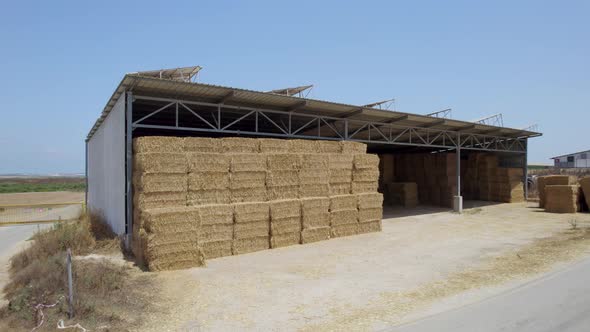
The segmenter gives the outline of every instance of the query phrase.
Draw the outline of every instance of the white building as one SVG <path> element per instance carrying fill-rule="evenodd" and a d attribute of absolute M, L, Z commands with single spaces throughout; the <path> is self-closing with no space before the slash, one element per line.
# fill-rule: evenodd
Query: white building
<path fill-rule="evenodd" d="M 557 156 L 552 158 L 556 167 L 567 168 L 586 168 L 586 167 L 590 168 L 590 150 L 585 150 L 587 151 L 583 151 L 565 155 Z"/>

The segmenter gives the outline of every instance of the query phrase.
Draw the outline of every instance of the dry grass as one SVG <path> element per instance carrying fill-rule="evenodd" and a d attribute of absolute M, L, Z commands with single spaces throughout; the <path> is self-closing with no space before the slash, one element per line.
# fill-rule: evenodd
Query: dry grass
<path fill-rule="evenodd" d="M 39 315 L 34 306 L 38 304 L 51 304 L 59 302 L 55 307 L 43 309 L 45 320 L 42 330 L 53 330 L 60 319 L 67 320 L 67 303 L 64 298 L 67 292 L 65 254 L 66 249 L 70 248 L 75 257 L 73 263 L 73 275 L 75 299 L 74 304 L 75 316 L 72 322 L 79 322 L 86 328 L 95 329 L 102 326 L 102 331 L 117 331 L 124 330 L 140 322 L 140 312 L 147 309 L 150 302 L 141 290 L 154 288 L 151 278 L 146 275 L 134 274 L 137 270 L 122 261 L 116 261 L 100 255 L 82 256 L 89 254 L 120 251 L 119 241 L 99 217 L 87 215 L 76 222 L 59 224 L 48 230 L 39 232 L 33 236 L 31 245 L 11 258 L 10 280 L 3 290 L 5 297 L 9 302 L 7 306 L 0 308 L 0 330 L 29 330 L 39 323 Z"/>

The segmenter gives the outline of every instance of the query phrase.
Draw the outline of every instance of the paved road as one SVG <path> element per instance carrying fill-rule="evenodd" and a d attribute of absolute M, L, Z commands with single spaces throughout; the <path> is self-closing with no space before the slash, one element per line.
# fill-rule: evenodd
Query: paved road
<path fill-rule="evenodd" d="M 24 225 L 4 226 L 0 227 L 0 257 L 6 254 L 11 252 L 14 247 L 21 241 L 29 239 L 37 230 L 38 228 L 43 229 L 47 227 L 51 227 L 51 224 L 33 224 L 29 225 Z"/>
<path fill-rule="evenodd" d="M 510 291 L 478 303 L 440 314 L 406 325 L 390 329 L 389 331 L 410 332 L 448 331 L 459 332 L 486 332 L 509 331 L 527 332 L 560 331 L 590 331 L 590 259 L 579 263 L 563 271 L 554 273 Z"/>

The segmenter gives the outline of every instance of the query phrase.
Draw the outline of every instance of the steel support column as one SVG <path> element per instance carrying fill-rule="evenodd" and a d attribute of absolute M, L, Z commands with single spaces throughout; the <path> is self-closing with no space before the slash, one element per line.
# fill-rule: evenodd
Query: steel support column
<path fill-rule="evenodd" d="M 458 213 L 462 213 L 463 205 L 463 199 L 461 195 L 461 133 L 457 133 L 456 156 L 456 184 L 457 188 L 456 190 L 456 194 L 453 199 L 453 210 Z"/>
<path fill-rule="evenodd" d="M 84 212 L 89 212 L 87 211 L 88 203 L 88 156 L 88 140 L 85 140 L 85 197 Z"/>
<path fill-rule="evenodd" d="M 125 232 L 126 236 L 125 239 L 125 243 L 128 249 L 131 248 L 131 240 L 133 232 L 132 228 L 133 226 L 133 203 L 132 180 L 132 144 L 133 122 L 132 113 L 133 115 L 133 96 L 132 92 L 128 91 L 126 93 L 126 106 L 125 110 L 126 114 L 126 146 L 125 150 L 126 160 L 126 200 L 126 209 Z"/>
<path fill-rule="evenodd" d="M 525 148 L 525 152 L 523 156 L 523 165 L 524 195 L 525 201 L 528 201 L 528 139 L 525 139 L 524 144 Z"/>

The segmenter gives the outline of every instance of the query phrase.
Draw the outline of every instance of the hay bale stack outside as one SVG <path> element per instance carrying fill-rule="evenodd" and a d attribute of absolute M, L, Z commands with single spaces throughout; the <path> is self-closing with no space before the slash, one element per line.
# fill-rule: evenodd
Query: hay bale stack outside
<path fill-rule="evenodd" d="M 188 204 L 194 206 L 205 204 L 226 204 L 230 203 L 230 193 L 229 186 L 230 176 L 229 172 L 230 164 L 230 157 L 226 155 L 213 153 L 195 153 L 189 152 L 187 156 L 189 166 L 188 183 Z M 196 141 L 200 143 L 204 143 L 207 141 Z"/>
<path fill-rule="evenodd" d="M 585 200 L 587 206 L 590 207 L 590 175 L 579 180 L 579 183 L 583 193 Z"/>
<path fill-rule="evenodd" d="M 255 202 L 253 203 L 237 203 L 233 205 L 234 213 L 234 232 L 232 250 L 233 255 L 242 254 L 271 248 L 270 247 L 270 216 L 269 203 L 265 202 Z"/>
<path fill-rule="evenodd" d="M 380 193 L 365 193 L 357 195 L 358 211 L 359 233 L 363 233 L 377 231 L 381 231 L 381 224 L 383 213 L 383 195 Z"/>
<path fill-rule="evenodd" d="M 266 155 L 262 154 L 235 154 L 231 156 L 230 165 L 230 191 L 232 203 L 265 201 L 267 200 L 266 185 Z"/>
<path fill-rule="evenodd" d="M 289 147 L 289 140 L 283 139 L 271 139 L 259 138 L 259 153 L 284 153 L 288 151 Z"/>
<path fill-rule="evenodd" d="M 363 143 L 350 141 L 341 141 L 340 144 L 341 146 L 341 150 L 343 154 L 365 154 L 367 151 L 367 145 Z"/>
<path fill-rule="evenodd" d="M 290 153 L 300 154 L 303 153 L 318 153 L 318 141 L 314 140 L 295 139 L 287 141 L 289 142 L 289 146 L 287 152 Z"/>
<path fill-rule="evenodd" d="M 302 224 L 301 239 L 302 243 L 310 243 L 329 239 L 330 235 L 330 199 L 327 197 L 312 197 L 301 199 L 302 215 Z"/>
<path fill-rule="evenodd" d="M 558 213 L 576 213 L 578 209 L 577 202 L 578 204 L 578 185 L 545 185 L 545 211 L 549 212 Z"/>
<path fill-rule="evenodd" d="M 329 163 L 325 156 L 318 154 L 302 154 L 300 157 L 301 162 L 298 174 L 299 184 L 299 191 L 298 195 L 300 198 L 311 197 L 317 197 L 328 196 L 330 193 L 330 185 L 329 180 L 330 176 Z"/>
<path fill-rule="evenodd" d="M 377 155 L 369 154 L 354 154 L 353 165 L 352 180 L 351 193 L 355 194 L 369 192 L 376 192 L 378 188 L 379 174 L 379 158 Z"/>
<path fill-rule="evenodd" d="M 267 154 L 267 160 L 266 183 L 267 196 L 268 200 L 294 199 L 298 198 L 299 188 L 299 182 L 298 173 L 300 166 L 300 155 L 283 153 L 284 154 Z"/>
<path fill-rule="evenodd" d="M 333 196 L 336 195 L 346 195 L 351 193 L 352 185 L 352 178 L 353 162 L 354 156 L 350 154 L 329 154 L 327 160 L 328 160 L 329 174 L 329 194 Z"/>
<path fill-rule="evenodd" d="M 317 141 L 316 152 L 320 154 L 331 153 L 342 153 L 342 146 L 339 141 Z"/>
<path fill-rule="evenodd" d="M 270 202 L 270 242 L 271 248 L 275 248 L 298 244 L 301 242 L 301 202 L 298 198 L 294 200 L 279 200 Z"/>
<path fill-rule="evenodd" d="M 550 175 L 546 176 L 538 177 L 537 181 L 539 196 L 539 207 L 544 208 L 546 201 L 546 192 L 545 187 L 551 185 L 567 185 L 571 184 L 571 180 L 569 176 L 565 175 Z"/>

